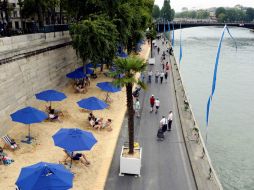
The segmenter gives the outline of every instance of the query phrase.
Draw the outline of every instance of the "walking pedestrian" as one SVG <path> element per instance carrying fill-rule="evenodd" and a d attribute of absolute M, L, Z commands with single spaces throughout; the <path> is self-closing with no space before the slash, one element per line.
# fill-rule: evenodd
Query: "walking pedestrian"
<path fill-rule="evenodd" d="M 154 95 L 153 94 L 150 98 L 150 108 L 151 106 L 150 112 L 153 112 L 153 109 L 155 101 Z"/>
<path fill-rule="evenodd" d="M 170 63 L 166 62 L 166 66 L 164 67 L 166 67 L 166 71 L 169 71 L 169 64 Z"/>
<path fill-rule="evenodd" d="M 164 76 L 164 72 L 162 71 L 161 70 L 160 76 L 160 80 L 161 84 L 162 84 Z"/>
<path fill-rule="evenodd" d="M 166 83 L 167 83 L 168 73 L 169 72 L 165 71 L 165 75 L 164 73 Z"/>
<path fill-rule="evenodd" d="M 160 125 L 162 129 L 163 133 L 167 130 L 167 121 L 165 117 L 166 116 L 162 116 L 162 119 L 160 121 Z"/>
<path fill-rule="evenodd" d="M 151 83 L 151 80 L 153 73 L 151 69 L 148 73 L 148 83 Z"/>
<path fill-rule="evenodd" d="M 156 98 L 155 103 L 155 109 L 156 107 L 155 113 L 157 113 L 160 106 L 160 102 L 159 98 Z"/>
<path fill-rule="evenodd" d="M 158 46 L 157 51 L 159 55 L 160 52 L 160 48 Z"/>
<path fill-rule="evenodd" d="M 139 100 L 137 97 L 135 104 L 135 109 L 136 117 L 138 117 L 139 119 L 140 115 L 140 107 L 141 109 Z"/>
<path fill-rule="evenodd" d="M 158 79 L 160 75 L 159 71 L 157 70 L 155 74 L 155 83 L 158 83 Z"/>
<path fill-rule="evenodd" d="M 173 118 L 173 112 L 171 111 L 169 111 L 168 118 L 167 117 L 168 122 L 168 126 L 166 127 L 168 127 L 167 131 L 171 131 L 171 127 Z"/>

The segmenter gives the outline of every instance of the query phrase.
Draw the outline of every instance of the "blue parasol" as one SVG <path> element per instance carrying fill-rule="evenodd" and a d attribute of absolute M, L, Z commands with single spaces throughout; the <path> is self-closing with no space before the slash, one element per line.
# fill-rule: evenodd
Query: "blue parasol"
<path fill-rule="evenodd" d="M 46 114 L 43 112 L 32 107 L 26 107 L 24 108 L 19 110 L 14 113 L 11 114 L 11 117 L 13 121 L 25 124 L 28 124 L 29 126 L 28 133 L 28 137 L 27 135 L 28 140 L 27 141 L 23 141 L 21 142 L 29 143 L 30 145 L 32 137 L 30 135 L 30 124 L 37 123 L 39 123 L 43 121 L 48 118 L 47 114 Z"/>
<path fill-rule="evenodd" d="M 74 175 L 63 166 L 64 165 L 49 163 L 43 162 L 39 162 L 39 163 L 26 167 L 22 168 L 19 176 L 16 182 L 16 186 L 17 185 L 19 189 L 24 190 L 48 190 L 52 189 L 57 190 L 67 190 L 71 188 L 72 188 Z"/>
<path fill-rule="evenodd" d="M 103 101 L 95 97 L 88 97 L 90 98 L 83 99 L 77 102 L 77 103 L 79 106 L 80 107 L 84 109 L 91 110 L 100 110 L 104 109 L 108 107 L 108 104 L 107 104 Z"/>

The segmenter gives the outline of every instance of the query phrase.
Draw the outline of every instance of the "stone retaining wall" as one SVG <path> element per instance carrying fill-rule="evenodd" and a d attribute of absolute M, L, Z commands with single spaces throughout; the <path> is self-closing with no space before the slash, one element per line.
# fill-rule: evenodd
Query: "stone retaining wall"
<path fill-rule="evenodd" d="M 66 84 L 67 81 L 65 75 L 69 72 L 74 69 L 77 62 L 76 54 L 71 45 L 71 39 L 68 32 L 55 32 L 57 33 L 38 34 L 34 34 L 3 38 L 0 39 L 0 119 L 0 136 L 7 132 L 11 124 L 9 115 L 16 110 L 27 105 L 31 105 L 35 99 L 34 94 L 46 89 L 56 89 Z"/>

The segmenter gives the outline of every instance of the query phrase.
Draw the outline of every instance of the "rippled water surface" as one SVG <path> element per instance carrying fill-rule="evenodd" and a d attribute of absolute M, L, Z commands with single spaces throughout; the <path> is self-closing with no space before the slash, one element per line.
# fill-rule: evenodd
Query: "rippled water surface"
<path fill-rule="evenodd" d="M 237 28 L 229 28 L 237 42 L 238 48 L 236 52 L 233 41 L 226 34 L 222 46 L 221 55 L 218 70 L 216 89 L 211 108 L 208 135 L 208 151 L 225 190 L 254 190 L 254 33 L 247 29 Z M 187 92 L 189 98 L 196 118 L 201 129 L 204 135 L 205 129 L 205 117 L 207 100 L 211 90 L 213 72 L 218 43 L 222 32 L 222 28 L 214 27 L 197 27 L 197 28 L 182 29 L 183 49 L 183 57 L 180 69 Z M 174 50 L 177 61 L 179 54 L 179 31 L 175 31 L 176 44 Z"/>

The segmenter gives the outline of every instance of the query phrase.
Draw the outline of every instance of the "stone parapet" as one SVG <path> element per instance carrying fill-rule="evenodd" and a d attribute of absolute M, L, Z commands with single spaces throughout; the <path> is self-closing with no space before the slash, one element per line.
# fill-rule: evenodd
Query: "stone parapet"
<path fill-rule="evenodd" d="M 222 190 L 223 188 L 212 165 L 209 155 L 204 142 L 198 126 L 193 112 L 184 87 L 177 63 L 174 56 L 170 56 L 171 68 L 174 87 L 179 115 L 185 142 L 188 156 L 192 167 L 192 171 L 195 179 L 197 188 L 201 190 Z"/>

